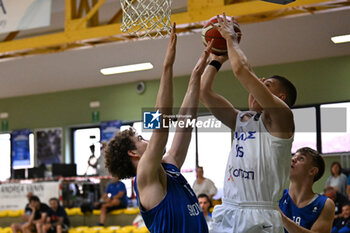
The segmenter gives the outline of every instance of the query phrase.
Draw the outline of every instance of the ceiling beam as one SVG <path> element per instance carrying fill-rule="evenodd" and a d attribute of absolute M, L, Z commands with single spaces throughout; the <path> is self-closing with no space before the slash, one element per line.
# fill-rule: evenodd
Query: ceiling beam
<path fill-rule="evenodd" d="M 94 0 L 92 8 L 85 6 L 81 6 L 78 8 L 85 8 L 85 12 L 76 8 L 77 0 L 65 0 L 65 14 L 66 12 L 64 31 L 58 33 L 42 35 L 33 37 L 0 42 L 0 59 L 9 57 L 22 56 L 29 54 L 39 54 L 43 51 L 52 51 L 52 48 L 62 48 L 57 51 L 64 51 L 64 48 L 69 49 L 81 46 L 91 46 L 91 44 L 98 44 L 112 42 L 122 40 L 134 39 L 136 38 L 122 33 L 120 29 L 121 23 L 116 21 L 121 18 L 121 13 L 120 9 L 105 25 L 99 25 L 95 18 L 101 6 L 104 4 L 105 0 Z M 188 8 L 187 12 L 176 13 L 171 15 L 171 21 L 176 22 L 183 31 L 190 31 L 201 27 L 204 21 L 216 15 L 224 12 L 228 15 L 236 17 L 239 23 L 248 23 L 279 18 L 292 15 L 311 13 L 319 10 L 340 8 L 344 6 L 349 6 L 349 0 L 339 0 L 335 1 L 323 0 L 298 0 L 287 5 L 275 4 L 263 1 L 249 0 L 241 1 L 243 0 L 188 0 Z M 91 25 L 91 20 L 94 20 L 94 25 Z M 81 0 L 80 4 L 84 4 L 84 0 Z M 83 43 L 87 41 L 90 43 Z"/>

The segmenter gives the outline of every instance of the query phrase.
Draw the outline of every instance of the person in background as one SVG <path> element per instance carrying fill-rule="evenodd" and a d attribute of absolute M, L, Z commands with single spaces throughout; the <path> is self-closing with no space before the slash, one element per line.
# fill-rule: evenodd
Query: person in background
<path fill-rule="evenodd" d="M 340 163 L 336 161 L 332 163 L 330 171 L 331 172 L 331 176 L 327 179 L 325 184 L 325 188 L 329 187 L 333 187 L 336 191 L 344 195 L 345 196 L 347 196 L 346 189 L 347 191 L 347 179 L 346 175 L 342 173 L 342 168 Z"/>
<path fill-rule="evenodd" d="M 342 217 L 341 217 L 336 225 L 336 226 L 333 227 L 331 233 L 350 233 L 350 203 L 346 203 L 342 208 Z"/>
<path fill-rule="evenodd" d="M 335 206 L 335 213 L 333 225 L 334 227 L 338 222 L 338 221 L 342 216 L 342 208 L 348 201 L 347 197 L 346 197 L 342 194 L 338 192 L 332 187 L 326 187 L 324 191 L 324 195 L 331 199 L 334 202 Z"/>
<path fill-rule="evenodd" d="M 55 232 L 60 233 L 68 231 L 68 230 L 70 226 L 70 222 L 67 214 L 64 208 L 59 204 L 59 200 L 56 198 L 52 198 L 49 200 L 50 208 L 50 209 L 47 215 L 47 218 L 43 226 L 42 231 L 44 233 L 51 232 Z"/>
<path fill-rule="evenodd" d="M 346 190 L 348 199 L 350 200 L 350 175 L 348 175 L 347 182 L 347 189 Z"/>
<path fill-rule="evenodd" d="M 100 215 L 100 219 L 98 225 L 103 226 L 104 226 L 107 217 L 107 213 L 113 210 L 122 209 L 122 208 L 126 208 L 127 206 L 128 201 L 126 188 L 124 183 L 120 181 L 118 177 L 113 177 L 112 182 L 107 187 L 106 191 L 101 198 L 101 202 L 94 203 L 95 208 L 100 208 L 101 212 Z"/>
<path fill-rule="evenodd" d="M 197 196 L 204 193 L 205 194 L 212 200 L 214 195 L 217 193 L 217 189 L 215 186 L 214 182 L 209 179 L 204 177 L 203 174 L 204 174 L 203 167 L 198 166 L 196 170 L 197 178 L 194 182 L 193 185 L 193 190 Z"/>
<path fill-rule="evenodd" d="M 109 173 L 105 166 L 105 162 L 104 153 L 106 147 L 108 143 L 107 141 L 102 141 L 101 144 L 101 153 L 99 157 L 96 162 L 96 171 L 98 176 L 100 176 L 100 194 L 102 196 L 108 185 L 111 181 L 111 179 L 107 179 L 107 178 L 102 176 L 109 176 L 111 175 Z M 101 176 L 103 177 L 102 179 Z"/>
<path fill-rule="evenodd" d="M 22 225 L 22 229 L 23 233 L 29 233 L 33 232 L 42 233 L 42 227 L 46 219 L 48 213 L 50 209 L 46 204 L 40 202 L 40 199 L 36 196 L 34 195 L 30 197 L 29 202 L 29 206 L 31 210 L 31 214 L 30 214 L 28 219 L 27 222 Z"/>
<path fill-rule="evenodd" d="M 203 214 L 209 226 L 212 221 L 212 215 L 210 211 L 211 205 L 212 207 L 211 201 L 207 195 L 203 193 L 202 193 L 198 195 L 198 200 L 201 207 L 203 211 Z"/>
<path fill-rule="evenodd" d="M 31 196 L 33 196 L 33 194 L 32 192 L 28 192 L 26 196 L 28 201 L 24 209 L 24 213 L 22 214 L 21 218 L 23 222 L 24 223 L 15 223 L 11 224 L 11 228 L 13 233 L 22 232 L 22 225 L 26 222 L 28 221 L 29 217 L 31 214 L 31 208 L 29 206 L 29 201 Z"/>

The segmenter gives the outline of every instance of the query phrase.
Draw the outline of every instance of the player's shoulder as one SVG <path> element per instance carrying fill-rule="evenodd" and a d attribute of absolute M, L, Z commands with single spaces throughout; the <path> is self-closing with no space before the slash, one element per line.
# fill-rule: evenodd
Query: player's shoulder
<path fill-rule="evenodd" d="M 322 215 L 326 218 L 332 218 L 333 220 L 334 216 L 335 210 L 335 205 L 333 201 L 329 198 L 326 199 L 322 212 L 321 211 L 321 215 Z"/>
<path fill-rule="evenodd" d="M 335 205 L 333 201 L 329 198 L 327 198 L 325 202 L 324 208 L 331 213 L 334 213 L 335 211 Z"/>

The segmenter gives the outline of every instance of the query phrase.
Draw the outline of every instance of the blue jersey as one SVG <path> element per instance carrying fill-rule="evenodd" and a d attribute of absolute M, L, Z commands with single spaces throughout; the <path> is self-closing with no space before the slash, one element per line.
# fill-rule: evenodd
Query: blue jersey
<path fill-rule="evenodd" d="M 167 192 L 163 200 L 156 206 L 150 210 L 145 211 L 140 204 L 140 211 L 145 223 L 145 224 L 151 233 L 187 233 L 191 232 L 196 233 L 208 233 L 208 229 L 207 224 L 197 198 L 194 192 L 186 180 L 181 174 L 178 168 L 171 164 L 162 164 L 162 165 L 166 172 L 167 180 Z M 135 191 L 138 199 L 137 183 L 135 178 Z"/>
<path fill-rule="evenodd" d="M 315 199 L 310 203 L 306 206 L 302 208 L 298 208 L 294 203 L 288 193 L 289 189 L 285 189 L 282 197 L 279 202 L 279 206 L 281 210 L 286 216 L 294 221 L 294 222 L 303 227 L 310 230 L 312 226 L 319 216 L 322 210 L 327 199 L 327 197 L 322 195 L 318 195 L 316 199 Z"/>
<path fill-rule="evenodd" d="M 104 191 L 108 194 L 110 194 L 110 198 L 114 197 L 116 195 L 121 191 L 125 192 L 124 193 L 124 194 L 120 201 L 121 201 L 122 205 L 126 207 L 128 202 L 127 191 L 124 183 L 120 181 L 116 182 L 118 183 L 114 182 L 108 185 L 106 191 Z"/>

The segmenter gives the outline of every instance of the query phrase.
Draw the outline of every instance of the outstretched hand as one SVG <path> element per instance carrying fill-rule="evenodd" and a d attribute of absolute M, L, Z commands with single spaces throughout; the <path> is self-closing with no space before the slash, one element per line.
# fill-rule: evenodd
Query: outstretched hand
<path fill-rule="evenodd" d="M 170 40 L 169 42 L 167 51 L 164 62 L 164 66 L 169 65 L 173 65 L 175 60 L 176 50 L 177 37 L 176 32 L 176 24 L 174 21 L 172 29 L 170 36 Z"/>
<path fill-rule="evenodd" d="M 238 44 L 241 33 L 234 30 L 234 17 L 231 18 L 231 22 L 227 20 L 225 12 L 223 14 L 223 19 L 218 15 L 217 14 L 217 18 L 219 25 L 219 26 L 212 24 L 213 27 L 217 29 L 220 33 L 226 40 L 231 39 Z"/>
<path fill-rule="evenodd" d="M 193 71 L 196 72 L 201 75 L 204 71 L 205 67 L 207 66 L 209 62 L 208 58 L 211 52 L 211 50 L 213 45 L 213 41 L 215 40 L 211 40 L 204 51 L 203 52 L 196 65 Z"/>

